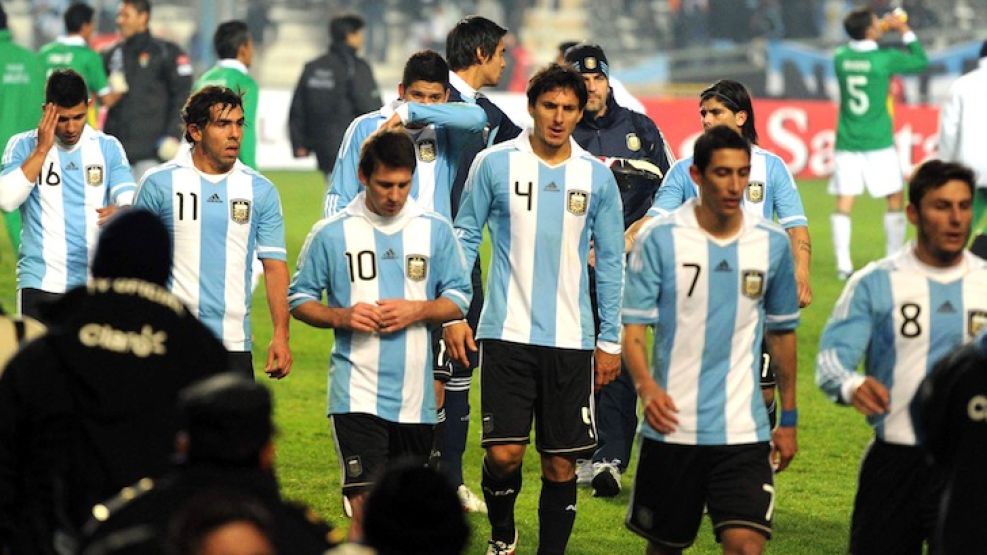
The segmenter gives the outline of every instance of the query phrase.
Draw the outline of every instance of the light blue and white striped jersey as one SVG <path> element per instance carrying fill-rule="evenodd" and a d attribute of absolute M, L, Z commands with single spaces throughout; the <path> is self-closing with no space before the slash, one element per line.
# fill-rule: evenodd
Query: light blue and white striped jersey
<path fill-rule="evenodd" d="M 142 177 L 135 205 L 159 214 L 169 231 L 173 242 L 174 262 L 169 287 L 207 327 L 217 335 L 229 351 L 251 351 L 251 327 L 250 323 L 252 262 L 256 248 L 256 258 L 286 261 L 283 215 L 278 191 L 266 177 L 237 161 L 230 172 L 220 175 L 208 175 L 194 168 L 189 154 L 153 168 Z"/>
<path fill-rule="evenodd" d="M 987 328 L 987 262 L 967 252 L 958 266 L 944 269 L 929 267 L 914 257 L 914 244 L 908 244 L 898 253 L 870 264 L 852 276 L 836 304 L 823 332 L 816 360 L 816 382 L 829 397 L 838 402 L 849 404 L 854 390 L 864 378 L 855 371 L 862 360 L 865 374 L 876 379 L 887 388 L 891 399 L 888 414 L 867 417 L 878 438 L 891 443 L 910 445 L 918 444 L 908 408 L 919 385 L 937 361 Z"/>
<path fill-rule="evenodd" d="M 410 197 L 399 215 L 387 219 L 371 212 L 365 206 L 365 196 L 362 192 L 340 213 L 315 224 L 305 242 L 289 292 L 289 302 L 292 310 L 307 302 L 320 302 L 325 291 L 329 308 L 349 307 L 361 302 L 371 304 L 384 299 L 427 301 L 443 297 L 453 301 L 465 315 L 470 301 L 470 278 L 461 249 L 448 220 L 435 212 L 424 210 Z M 394 334 L 362 333 L 337 328 L 331 353 L 328 408 L 329 414 L 368 413 L 392 422 L 434 424 L 436 420 L 430 331 L 427 322 L 418 322 Z"/>
<path fill-rule="evenodd" d="M 57 140 L 46 156 L 36 185 L 20 207 L 23 224 L 17 270 L 17 289 L 33 288 L 55 293 L 61 293 L 87 282 L 89 267 L 96 245 L 99 227 L 97 209 L 111 204 L 130 205 L 136 188 L 125 152 L 117 139 L 85 125 L 77 143 L 69 148 L 60 147 Z M 1 175 L 17 171 L 37 146 L 37 129 L 17 134 L 9 140 L 3 156 Z"/>
<path fill-rule="evenodd" d="M 476 337 L 567 349 L 592 349 L 598 344 L 610 352 L 619 352 L 620 333 L 619 314 L 624 258 L 623 219 L 620 193 L 610 170 L 570 138 L 571 158 L 555 166 L 547 165 L 532 151 L 529 128 L 516 138 L 480 152 L 471 167 L 455 223 L 470 268 L 476 259 L 486 224 L 493 244 L 485 297 Z M 591 242 L 595 248 L 597 297 L 600 325 L 599 338 L 594 337 L 594 323 L 588 285 L 587 260 Z"/>
<path fill-rule="evenodd" d="M 365 140 L 396 112 L 407 125 L 425 125 L 419 129 L 405 129 L 416 145 L 417 167 L 414 173 L 410 197 L 416 200 L 423 209 L 435 211 L 447 218 L 451 218 L 451 191 L 462 152 L 468 144 L 482 133 L 486 124 L 486 113 L 476 104 L 460 103 L 422 104 L 397 100 L 379 110 L 358 117 L 350 124 L 343 138 L 335 166 L 329 180 L 324 207 L 324 216 L 328 217 L 340 211 L 352 201 L 363 189 L 357 176 L 361 147 Z"/>
<path fill-rule="evenodd" d="M 808 222 L 795 181 L 783 161 L 778 156 L 755 145 L 751 145 L 751 169 L 749 181 L 741 205 L 747 213 L 771 220 L 777 218 L 778 223 L 785 229 L 808 226 Z M 654 205 L 647 211 L 647 216 L 652 217 L 669 213 L 691 198 L 697 198 L 699 194 L 698 186 L 692 179 L 689 173 L 689 168 L 693 163 L 693 156 L 678 161 L 670 168 L 656 194 Z"/>
<path fill-rule="evenodd" d="M 658 441 L 681 444 L 724 445 L 769 441 L 770 429 L 759 381 L 762 362 L 761 351 L 763 332 L 794 330 L 800 321 L 790 242 L 785 232 L 773 222 L 744 213 L 741 230 L 731 239 L 715 239 L 699 226 L 696 215 L 697 200 L 688 200 L 678 211 L 649 221 L 642 227 L 629 259 L 622 316 L 624 324 L 656 325 L 652 360 L 654 380 L 670 395 L 679 410 L 677 430 L 667 436 L 659 433 L 642 420 L 642 435 Z"/>

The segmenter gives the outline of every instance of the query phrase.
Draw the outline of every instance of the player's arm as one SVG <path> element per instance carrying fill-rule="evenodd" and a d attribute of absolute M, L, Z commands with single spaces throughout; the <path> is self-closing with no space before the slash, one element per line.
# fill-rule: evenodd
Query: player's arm
<path fill-rule="evenodd" d="M 264 270 L 266 294 L 273 327 L 272 339 L 269 345 L 265 371 L 270 377 L 279 379 L 289 375 L 292 364 L 292 357 L 289 344 L 289 328 L 290 316 L 288 302 L 289 273 L 286 262 L 287 256 L 284 237 L 284 223 L 279 195 L 272 184 L 268 184 L 265 194 L 259 199 L 256 248 L 257 257 L 261 259 Z"/>
<path fill-rule="evenodd" d="M 782 410 L 780 414 L 779 425 L 772 433 L 772 458 L 778 472 L 787 467 L 797 452 L 797 441 L 796 428 L 798 416 L 796 394 L 797 369 L 796 332 L 800 317 L 797 286 L 794 271 L 793 257 L 788 242 L 780 243 L 771 236 L 771 261 L 764 302 L 765 312 L 765 324 L 767 349 L 776 368 L 776 375 Z"/>
<path fill-rule="evenodd" d="M 58 117 L 54 103 L 47 103 L 45 107 L 37 130 L 37 144 L 29 153 L 22 135 L 16 144 L 13 138 L 7 146 L 2 167 L 7 168 L 0 177 L 0 208 L 6 211 L 12 211 L 18 208 L 30 195 L 42 171 L 44 160 L 54 143 L 55 137 L 54 133 Z"/>
<path fill-rule="evenodd" d="M 888 51 L 890 58 L 890 67 L 888 68 L 891 73 L 918 73 L 924 71 L 928 66 L 928 57 L 921 43 L 905 21 L 890 14 L 883 19 L 891 29 L 897 31 L 901 34 L 902 40 L 908 48 L 908 53 L 895 50 Z"/>
<path fill-rule="evenodd" d="M 625 233 L 625 248 L 629 251 L 636 237 L 645 223 L 650 219 L 667 214 L 679 207 L 687 200 L 695 196 L 693 183 L 688 173 L 688 168 L 684 162 L 680 161 L 673 164 L 665 174 L 663 181 L 656 193 L 654 202 L 652 206 L 643 217 L 629 226 Z"/>
<path fill-rule="evenodd" d="M 799 305 L 802 309 L 811 303 L 812 297 L 810 278 L 811 253 L 812 251 L 807 219 L 801 199 L 794 178 L 781 160 L 770 155 L 767 160 L 767 179 L 775 194 L 773 210 L 778 219 L 779 224 L 785 229 L 789 237 L 795 266 L 795 277 L 798 290 Z"/>
<path fill-rule="evenodd" d="M 486 113 L 478 105 L 461 102 L 452 102 L 436 104 L 421 104 L 414 102 L 404 102 L 396 110 L 392 119 L 399 118 L 402 125 L 434 125 L 457 131 L 474 134 L 482 133 L 487 121 Z"/>
<path fill-rule="evenodd" d="M 600 327 L 595 354 L 595 372 L 597 389 L 614 380 L 620 372 L 621 332 L 620 313 L 622 288 L 624 273 L 624 244 L 623 213 L 618 186 L 611 172 L 602 166 L 594 164 L 594 178 L 600 176 L 604 181 L 596 191 L 598 207 L 593 224 L 592 237 L 595 254 L 596 294 Z"/>
<path fill-rule="evenodd" d="M 457 306 L 459 315 L 442 321 L 450 325 L 444 325 L 443 330 L 451 327 L 453 333 L 459 332 L 461 336 L 450 341 L 453 345 L 447 345 L 448 358 L 458 361 L 468 368 L 469 362 L 467 351 L 477 351 L 470 328 L 461 319 L 467 314 L 472 296 L 472 285 L 470 269 L 466 265 L 466 260 L 459 242 L 450 223 L 443 218 L 441 222 L 433 226 L 433 235 L 430 243 L 437 246 L 433 255 L 432 270 L 437 273 L 437 296 L 449 300 Z"/>
<path fill-rule="evenodd" d="M 358 176 L 358 169 L 361 145 L 376 129 L 376 118 L 358 118 L 352 122 L 344 135 L 334 168 L 328 179 L 327 189 L 323 212 L 323 217 L 329 217 L 343 210 L 360 192 L 360 184 Z"/>

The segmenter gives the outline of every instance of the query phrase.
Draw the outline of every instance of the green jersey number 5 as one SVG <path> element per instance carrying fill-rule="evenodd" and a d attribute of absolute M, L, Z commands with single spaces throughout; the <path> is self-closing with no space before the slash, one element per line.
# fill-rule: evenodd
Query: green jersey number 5
<path fill-rule="evenodd" d="M 848 106 L 851 112 L 855 115 L 863 115 L 870 109 L 870 101 L 865 90 L 868 83 L 868 78 L 864 75 L 852 75 L 847 77 L 846 84 L 850 97 L 848 101 Z"/>

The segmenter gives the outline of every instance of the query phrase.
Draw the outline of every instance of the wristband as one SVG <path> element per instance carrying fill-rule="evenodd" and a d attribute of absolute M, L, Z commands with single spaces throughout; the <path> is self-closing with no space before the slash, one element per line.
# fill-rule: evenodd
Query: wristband
<path fill-rule="evenodd" d="M 781 410 L 780 417 L 778 423 L 779 427 L 796 427 L 798 422 L 798 409 L 793 409 L 791 410 Z"/>
<path fill-rule="evenodd" d="M 468 323 L 466 319 L 457 319 L 459 320 L 454 320 L 442 323 L 442 327 L 445 328 L 454 325 L 455 325 L 463 323 Z"/>

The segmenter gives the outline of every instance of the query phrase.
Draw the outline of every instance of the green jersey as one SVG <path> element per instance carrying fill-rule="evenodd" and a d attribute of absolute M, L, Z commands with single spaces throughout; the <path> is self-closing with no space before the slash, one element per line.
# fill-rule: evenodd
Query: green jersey
<path fill-rule="evenodd" d="M 928 59 L 922 46 L 912 33 L 906 33 L 904 38 L 909 52 L 892 49 L 879 48 L 873 40 L 853 41 L 837 49 L 834 59 L 836 74 L 840 90 L 840 104 L 837 128 L 836 149 L 847 151 L 868 151 L 886 148 L 893 145 L 893 129 L 888 90 L 891 77 L 896 74 L 921 72 L 928 66 Z"/>
<path fill-rule="evenodd" d="M 243 100 L 244 117 L 246 123 L 242 140 L 239 159 L 244 164 L 256 170 L 256 133 L 259 90 L 258 84 L 247 72 L 246 66 L 234 59 L 223 59 L 201 76 L 192 87 L 193 93 L 207 86 L 221 86 L 229 88 L 242 94 Z"/>
<path fill-rule="evenodd" d="M 37 127 L 41 114 L 41 108 L 44 98 L 44 72 L 35 54 L 29 50 L 13 43 L 10 30 L 0 30 L 0 148 L 5 148 L 9 139 L 17 133 Z"/>
<path fill-rule="evenodd" d="M 46 76 L 56 69 L 68 68 L 74 70 L 82 76 L 92 94 L 96 96 L 104 95 L 110 92 L 107 79 L 107 75 L 101 57 L 87 45 L 84 39 L 78 35 L 60 37 L 55 41 L 47 44 L 40 49 L 39 54 L 46 71 Z"/>

